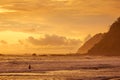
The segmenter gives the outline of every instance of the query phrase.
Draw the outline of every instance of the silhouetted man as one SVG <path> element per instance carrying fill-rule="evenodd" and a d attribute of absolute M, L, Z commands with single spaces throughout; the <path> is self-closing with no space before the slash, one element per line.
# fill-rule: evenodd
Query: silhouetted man
<path fill-rule="evenodd" d="M 29 64 L 28 69 L 31 69 L 31 65 L 30 66 Z"/>

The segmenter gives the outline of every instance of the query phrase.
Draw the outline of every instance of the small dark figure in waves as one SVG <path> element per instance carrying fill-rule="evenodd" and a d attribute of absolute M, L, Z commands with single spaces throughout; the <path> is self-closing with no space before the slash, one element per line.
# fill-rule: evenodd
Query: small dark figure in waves
<path fill-rule="evenodd" d="M 31 69 L 31 65 L 29 63 L 28 69 L 30 70 Z"/>

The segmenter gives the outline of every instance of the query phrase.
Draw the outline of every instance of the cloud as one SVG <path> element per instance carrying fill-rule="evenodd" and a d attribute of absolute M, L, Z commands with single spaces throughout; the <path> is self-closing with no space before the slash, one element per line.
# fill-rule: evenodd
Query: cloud
<path fill-rule="evenodd" d="M 45 35 L 45 37 L 44 38 L 36 39 L 33 37 L 32 36 L 27 39 L 27 41 L 34 45 L 35 45 L 44 46 L 42 45 L 47 46 L 76 46 L 81 44 L 81 41 L 76 39 L 69 39 L 65 37 L 56 35 Z"/>
<path fill-rule="evenodd" d="M 3 44 L 7 44 L 7 42 L 3 40 L 1 40 L 0 43 Z"/>
<path fill-rule="evenodd" d="M 11 20 L 2 20 L 1 18 L 0 27 L 0 31 L 11 31 L 22 32 L 35 33 L 39 33 L 40 31 L 41 30 L 46 27 L 48 26 L 38 23 L 31 23 L 27 22 L 29 23 L 22 22 Z"/>
<path fill-rule="evenodd" d="M 78 15 L 91 15 L 95 14 L 108 13 L 111 14 L 108 12 L 106 12 L 111 9 L 118 9 L 119 11 L 119 6 L 120 8 L 119 3 L 120 1 L 118 0 L 91 0 L 93 1 L 89 0 L 66 0 L 62 1 L 54 0 L 21 0 L 23 1 L 19 0 L 7 0 L 5 1 L 0 1 L 1 4 L 4 8 L 9 9 L 15 10 L 19 12 L 19 11 L 22 12 L 29 12 L 30 15 L 31 13 L 38 14 L 48 14 L 46 13 L 50 12 L 48 13 L 52 15 L 60 13 L 60 14 L 71 15 L 71 16 L 75 15 L 73 16 Z M 105 11 L 103 10 L 107 10 L 107 11 Z"/>
<path fill-rule="evenodd" d="M 108 25 L 112 23 L 117 16 L 118 18 L 118 16 L 120 12 L 120 4 L 119 6 L 120 1 L 118 0 L 61 0 L 63 1 L 57 0 L 4 0 L 0 0 L 0 5 L 1 5 L 3 9 L 11 10 L 15 10 L 16 11 L 11 13 L 3 12 L 5 13 L 0 13 L 0 30 L 8 30 L 26 32 L 33 32 L 38 33 L 40 32 L 44 34 L 55 34 L 72 37 L 79 37 L 79 34 L 85 35 L 85 36 L 90 33 L 93 34 L 97 33 L 99 28 L 99 32 L 103 32 L 106 31 Z M 68 32 L 66 34 L 66 30 L 67 28 Z M 74 31 L 75 33 L 73 34 L 72 32 Z"/>
<path fill-rule="evenodd" d="M 18 42 L 20 45 L 24 45 L 24 42 L 22 40 L 18 40 Z"/>
<path fill-rule="evenodd" d="M 13 10 L 2 8 L 2 6 L 0 6 L 0 13 L 6 13 L 11 12 L 15 12 L 17 11 Z"/>

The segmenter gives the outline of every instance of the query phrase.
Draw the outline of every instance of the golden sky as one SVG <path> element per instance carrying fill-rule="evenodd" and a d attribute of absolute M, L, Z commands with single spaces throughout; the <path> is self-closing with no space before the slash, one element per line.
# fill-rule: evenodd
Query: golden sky
<path fill-rule="evenodd" d="M 86 39 L 90 38 L 90 35 L 94 35 L 94 34 L 102 32 L 106 32 L 109 28 L 110 24 L 116 20 L 116 18 L 120 16 L 119 14 L 120 12 L 120 0 L 0 0 L 0 52 L 3 53 L 35 53 L 64 53 L 75 52 L 81 45 Z"/>

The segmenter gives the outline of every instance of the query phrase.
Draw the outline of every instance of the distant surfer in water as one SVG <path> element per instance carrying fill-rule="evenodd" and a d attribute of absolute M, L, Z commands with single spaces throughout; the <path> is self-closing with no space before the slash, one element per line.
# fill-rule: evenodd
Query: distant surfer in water
<path fill-rule="evenodd" d="M 31 69 L 31 65 L 29 63 L 28 69 L 30 70 Z"/>

